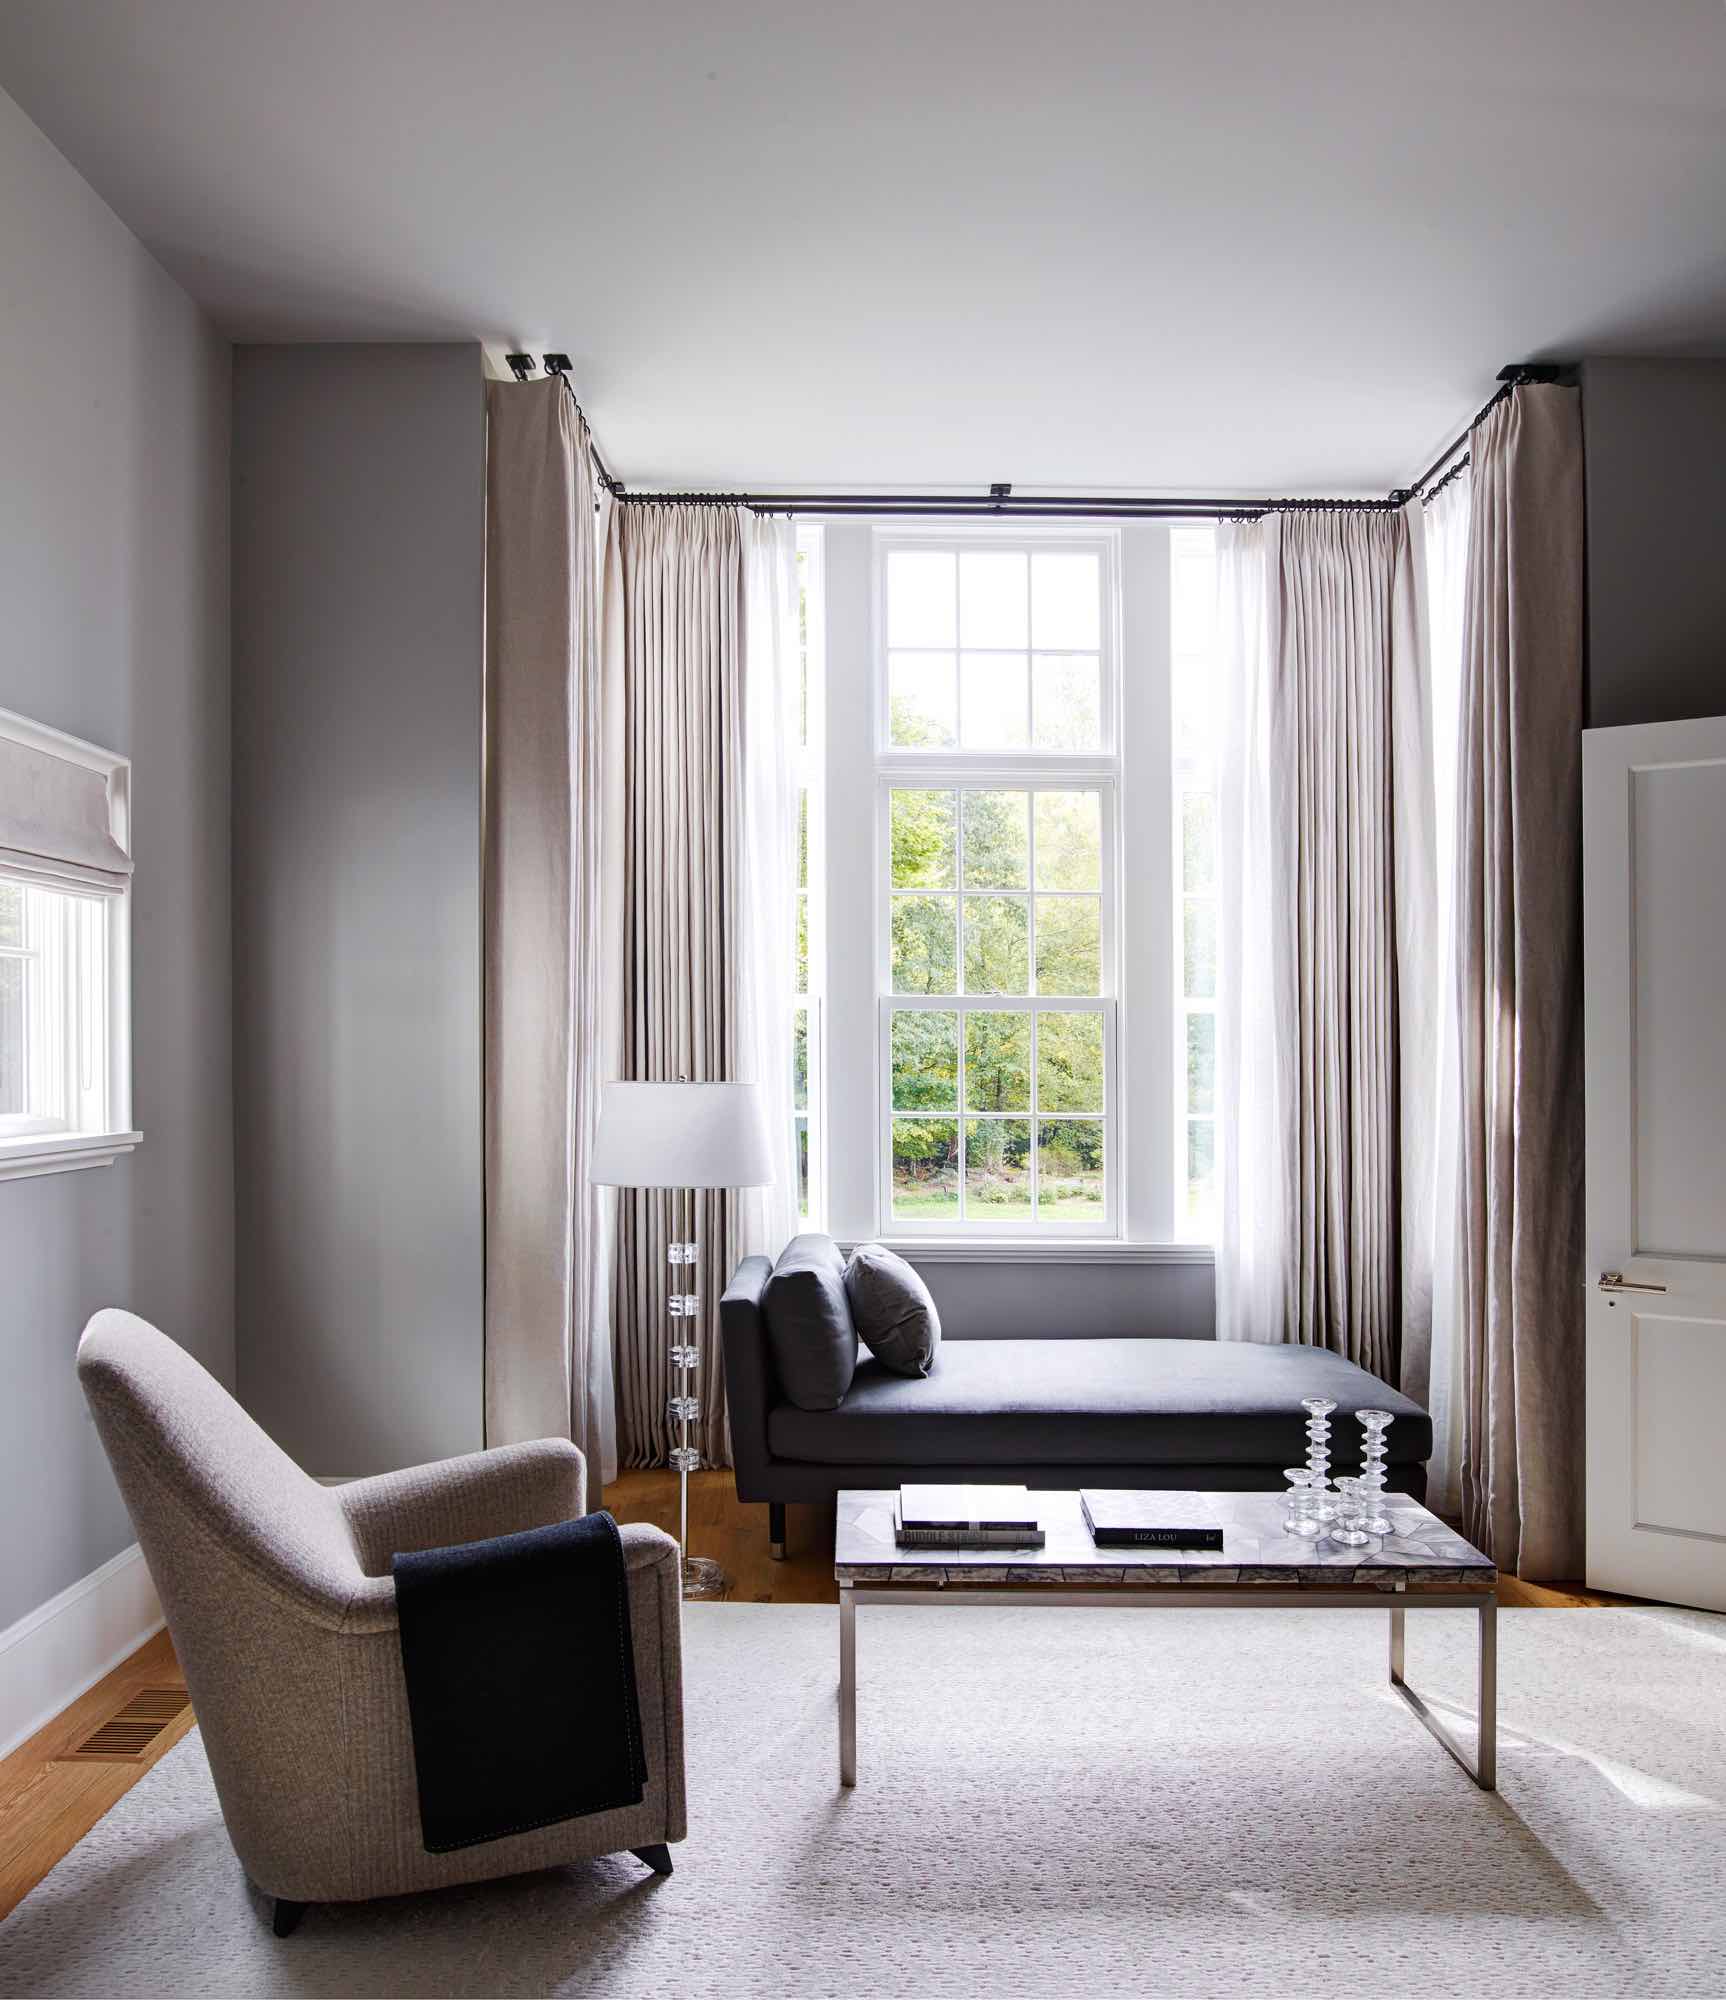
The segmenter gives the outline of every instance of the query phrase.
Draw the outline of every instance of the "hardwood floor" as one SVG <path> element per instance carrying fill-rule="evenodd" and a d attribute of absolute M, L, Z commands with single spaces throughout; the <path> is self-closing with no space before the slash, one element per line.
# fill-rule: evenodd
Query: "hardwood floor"
<path fill-rule="evenodd" d="M 744 1505 L 737 1500 L 731 1471 L 722 1469 L 699 1472 L 690 1478 L 689 1553 L 716 1557 L 731 1580 L 730 1601 L 764 1603 L 838 1603 L 832 1571 L 835 1510 L 832 1504 L 787 1506 L 787 1559 L 775 1563 L 769 1555 L 766 1505 Z M 605 1489 L 605 1504 L 619 1521 L 648 1521 L 677 1534 L 677 1478 L 669 1470 L 626 1471 Z"/>
<path fill-rule="evenodd" d="M 189 1708 L 136 1760 L 95 1763 L 56 1762 L 143 1689 L 185 1685 L 167 1634 L 152 1639 L 51 1723 L 0 1763 L 0 1918 L 5 1916 L 192 1725 Z M 718 1559 L 730 1578 L 733 1603 L 837 1603 L 832 1571 L 833 1507 L 791 1505 L 787 1511 L 787 1561 L 774 1563 L 768 1556 L 766 1507 L 740 1505 L 728 1470 L 697 1473 L 690 1481 L 690 1548 Z M 678 1504 L 676 1476 L 667 1470 L 625 1472 L 605 1490 L 604 1502 L 620 1521 L 649 1521 L 676 1533 Z M 1501 1577 L 1498 1602 L 1507 1607 L 1577 1607 L 1641 1602 L 1588 1592 L 1580 1585 L 1541 1586 Z"/>
<path fill-rule="evenodd" d="M 166 1631 L 156 1635 L 39 1732 L 0 1762 L 0 1917 L 4 1917 L 193 1724 L 189 1706 L 138 1758 L 104 1762 L 57 1762 L 144 1688 L 184 1687 L 184 1678 Z"/>

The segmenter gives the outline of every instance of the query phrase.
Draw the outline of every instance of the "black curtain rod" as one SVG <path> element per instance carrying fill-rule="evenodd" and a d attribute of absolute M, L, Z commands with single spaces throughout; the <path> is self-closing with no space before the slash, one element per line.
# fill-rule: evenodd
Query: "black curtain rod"
<path fill-rule="evenodd" d="M 761 513 L 983 518 L 1256 520 L 1273 513 L 1319 511 L 1394 512 L 1416 497 L 1427 503 L 1466 467 L 1472 432 L 1518 385 L 1567 382 L 1574 378 L 1573 363 L 1522 363 L 1501 368 L 1493 395 L 1411 486 L 1395 489 L 1383 499 L 1308 497 L 1225 499 L 1209 496 L 1067 498 L 1049 495 L 1013 495 L 1010 484 L 996 482 L 986 494 L 973 492 L 951 495 L 830 495 L 699 492 L 633 492 L 611 474 L 589 433 L 590 457 L 600 483 L 612 497 L 650 506 L 736 505 Z M 546 374 L 561 380 L 579 414 L 568 355 L 548 352 L 542 359 Z M 535 366 L 532 355 L 513 352 L 505 357 L 517 381 L 527 381 Z"/>
<path fill-rule="evenodd" d="M 1468 461 L 1466 455 L 1455 464 L 1450 464 L 1459 452 L 1466 454 L 1473 432 L 1489 413 L 1511 394 L 1516 387 L 1529 384 L 1566 382 L 1574 376 L 1574 364 L 1552 363 L 1524 363 L 1507 366 L 1498 372 L 1498 387 L 1459 435 L 1446 446 L 1413 484 L 1400 495 L 1404 499 L 1417 496 L 1428 502 L 1462 470 Z"/>

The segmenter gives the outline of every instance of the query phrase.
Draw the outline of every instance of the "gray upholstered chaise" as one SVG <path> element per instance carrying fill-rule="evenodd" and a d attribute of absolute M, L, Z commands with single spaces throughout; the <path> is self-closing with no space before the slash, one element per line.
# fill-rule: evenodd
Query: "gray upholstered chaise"
<path fill-rule="evenodd" d="M 233 1846 L 255 1886 L 276 1901 L 279 1933 L 311 1902 L 359 1900 L 509 1875 L 631 1849 L 666 1873 L 665 1845 L 685 1837 L 678 1547 L 649 1525 L 622 1525 L 648 1782 L 642 1803 L 443 1854 L 428 1854 L 423 1844 L 391 1567 L 391 1554 L 476 1541 L 577 1517 L 585 1510 L 583 1455 L 563 1439 L 521 1444 L 327 1489 L 305 1476 L 191 1357 L 152 1326 L 122 1311 L 103 1311 L 91 1319 L 78 1349 L 78 1372 L 168 1618 Z"/>
<path fill-rule="evenodd" d="M 1421 1406 L 1339 1355 L 1312 1347 L 1148 1338 L 953 1339 L 942 1341 L 934 1373 L 925 1380 L 893 1374 L 865 1355 L 837 1409 L 801 1410 L 782 1395 L 760 1304 L 772 1267 L 764 1257 L 744 1258 L 723 1298 L 721 1312 L 730 1432 L 739 1499 L 769 1504 L 772 1552 L 783 1554 L 785 1503 L 829 1499 L 842 1488 L 892 1488 L 909 1481 L 1001 1481 L 1050 1490 L 1088 1486 L 1221 1490 L 1282 1489 L 1283 1469 L 1306 1460 L 1304 1396 L 1334 1399 L 1332 1469 L 1359 1470 L 1357 1409 L 1388 1408 L 1396 1418 L 1388 1434 L 1388 1484 L 1395 1490 L 1423 1497 L 1432 1422 Z"/>

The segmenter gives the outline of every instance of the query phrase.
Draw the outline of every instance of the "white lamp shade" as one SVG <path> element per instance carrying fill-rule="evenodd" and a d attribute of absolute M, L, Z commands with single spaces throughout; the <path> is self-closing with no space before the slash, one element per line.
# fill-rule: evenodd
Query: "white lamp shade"
<path fill-rule="evenodd" d="M 776 1180 L 760 1087 L 753 1083 L 613 1082 L 603 1085 L 590 1180 L 599 1184 L 643 1188 L 736 1188 L 771 1184 Z"/>

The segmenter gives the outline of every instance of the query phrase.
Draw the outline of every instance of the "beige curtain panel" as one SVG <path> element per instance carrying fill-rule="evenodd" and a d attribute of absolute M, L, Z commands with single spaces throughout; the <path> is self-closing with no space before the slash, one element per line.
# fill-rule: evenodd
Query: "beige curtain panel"
<path fill-rule="evenodd" d="M 587 427 L 560 381 L 492 385 L 489 396 L 485 864 L 486 1443 L 569 1436 L 606 1480 L 617 1470 L 611 1373 L 609 1195 L 587 1181 L 599 1092 L 616 1049 L 616 1004 L 603 971 L 608 957 L 603 839 L 618 762 L 620 703 L 608 697 L 597 623 L 595 509 Z"/>
<path fill-rule="evenodd" d="M 1576 1578 L 1583 1570 L 1583 1107 L 1580 734 L 1583 724 L 1583 461 L 1579 397 L 1572 389 L 1541 385 L 1517 388 L 1473 433 L 1459 765 L 1456 894 L 1460 1076 L 1458 1260 L 1462 1389 L 1460 1482 L 1466 1532 L 1502 1566 L 1534 1579 Z"/>
<path fill-rule="evenodd" d="M 737 1081 L 751 1069 L 743 973 L 746 891 L 744 839 L 748 520 L 736 507 L 617 503 L 610 516 L 604 562 L 607 644 L 622 694 L 621 1032 L 617 1075 L 627 1080 Z M 614 1303 L 620 1453 L 629 1465 L 663 1464 L 670 1445 L 667 1287 L 671 1209 L 659 1192 L 619 1192 Z M 716 1303 L 744 1246 L 744 1197 L 710 1189 L 692 1196 L 700 1259 L 688 1284 L 701 1298 L 699 1318 L 679 1324 L 698 1348 L 699 1448 L 709 1463 L 730 1463 Z"/>
<path fill-rule="evenodd" d="M 1218 1075 L 1225 1149 L 1218 1282 L 1218 1336 L 1327 1346 L 1416 1394 L 1424 1390 L 1430 1338 L 1435 896 L 1430 732 L 1416 528 L 1405 512 L 1295 512 L 1226 530 L 1223 542 L 1224 723 L 1218 847 L 1223 893 Z"/>

